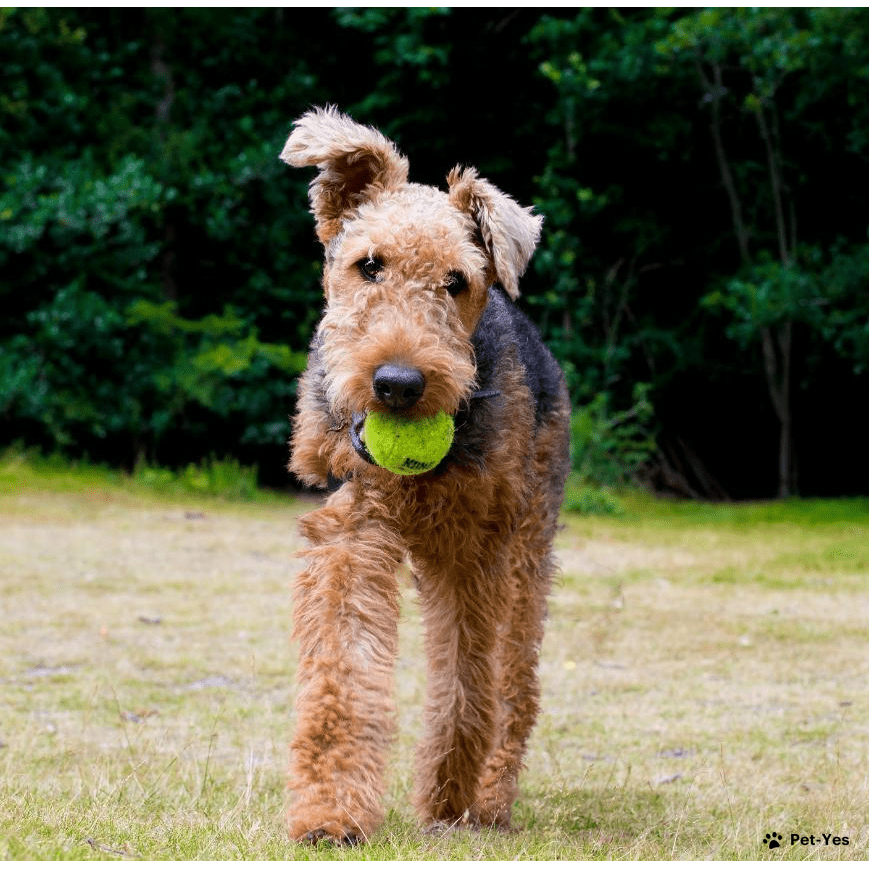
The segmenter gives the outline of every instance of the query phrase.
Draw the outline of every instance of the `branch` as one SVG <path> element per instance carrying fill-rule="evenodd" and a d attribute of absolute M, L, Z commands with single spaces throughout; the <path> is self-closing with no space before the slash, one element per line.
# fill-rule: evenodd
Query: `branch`
<path fill-rule="evenodd" d="M 787 241 L 787 235 L 783 204 L 781 169 L 781 160 L 775 149 L 761 104 L 759 104 L 754 112 L 766 150 L 779 246 L 779 251 L 782 264 L 786 266 L 790 264 L 791 259 Z"/>
<path fill-rule="evenodd" d="M 710 128 L 715 148 L 716 157 L 723 185 L 729 201 L 732 221 L 742 264 L 747 265 L 750 260 L 748 241 L 748 233 L 743 217 L 742 207 L 724 147 L 721 131 L 720 104 L 722 96 L 726 91 L 723 85 L 721 69 L 717 63 L 712 64 L 714 83 L 709 80 L 698 57 L 696 61 L 696 67 L 701 84 L 705 92 L 704 100 L 710 104 L 712 113 Z"/>

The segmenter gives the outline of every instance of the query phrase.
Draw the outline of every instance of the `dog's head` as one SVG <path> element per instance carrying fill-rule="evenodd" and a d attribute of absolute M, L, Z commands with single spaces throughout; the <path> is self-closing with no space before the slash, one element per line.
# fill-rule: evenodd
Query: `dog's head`
<path fill-rule="evenodd" d="M 519 295 L 518 283 L 539 238 L 542 220 L 470 169 L 455 168 L 448 174 L 448 190 L 408 183 L 408 161 L 386 137 L 331 108 L 311 110 L 297 121 L 280 157 L 292 166 L 316 166 L 319 170 L 310 187 L 311 208 L 325 253 L 324 284 L 327 306 L 320 328 L 319 356 L 324 372 L 324 388 L 332 414 L 343 417 L 363 414 L 383 404 L 384 396 L 375 381 L 383 366 L 412 369 L 420 374 L 425 390 L 401 411 L 412 415 L 453 414 L 474 389 L 476 372 L 470 339 L 488 300 L 488 288 L 497 281 L 513 299 Z"/>

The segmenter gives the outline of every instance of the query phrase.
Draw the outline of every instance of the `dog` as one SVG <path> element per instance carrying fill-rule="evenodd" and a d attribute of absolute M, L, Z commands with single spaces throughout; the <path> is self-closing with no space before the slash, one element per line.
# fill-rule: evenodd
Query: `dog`
<path fill-rule="evenodd" d="M 297 723 L 291 747 L 289 835 L 297 841 L 366 842 L 382 822 L 385 766 L 395 726 L 391 671 L 397 654 L 400 593 L 396 570 L 407 561 L 415 578 L 424 622 L 427 675 L 424 732 L 416 757 L 414 805 L 426 827 L 462 824 L 509 829 L 525 748 L 539 710 L 538 662 L 548 595 L 555 571 L 553 544 L 569 463 L 569 400 L 562 372 L 531 323 L 514 304 L 522 275 L 539 239 L 542 219 L 468 168 L 455 167 L 447 176 L 448 190 L 408 182 L 408 161 L 386 137 L 329 107 L 310 111 L 297 120 L 280 157 L 293 167 L 318 167 L 310 188 L 311 209 L 325 254 L 323 277 L 325 306 L 298 389 L 289 468 L 304 484 L 329 490 L 325 505 L 300 519 L 300 531 L 310 544 L 294 592 L 294 637 L 299 645 Z M 364 419 L 373 412 L 415 420 L 445 412 L 455 421 L 452 445 L 436 467 L 418 474 L 396 474 L 374 463 L 365 443 Z"/>

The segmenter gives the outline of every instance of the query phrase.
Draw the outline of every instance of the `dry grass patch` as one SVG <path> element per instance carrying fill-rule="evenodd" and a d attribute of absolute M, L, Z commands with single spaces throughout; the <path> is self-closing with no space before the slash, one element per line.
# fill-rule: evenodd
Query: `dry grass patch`
<path fill-rule="evenodd" d="M 115 477 L 67 472 L 48 475 L 8 462 L 0 470 L 0 691 L 0 858 L 286 859 L 313 856 L 334 858 L 549 859 L 789 858 L 866 859 L 869 794 L 869 679 L 869 510 L 866 503 L 772 507 L 719 508 L 662 504 L 629 497 L 624 517 L 567 519 L 559 543 L 564 575 L 554 593 L 542 662 L 544 710 L 531 744 L 517 815 L 522 834 L 464 831 L 438 838 L 421 834 L 407 805 L 424 685 L 420 616 L 408 587 L 396 677 L 400 724 L 384 828 L 363 852 L 297 848 L 286 841 L 281 826 L 286 748 L 293 720 L 289 585 L 297 568 L 295 518 L 311 505 L 291 499 L 232 504 L 213 499 L 156 495 Z M 783 835 L 783 848 L 770 852 L 761 842 L 773 830 Z M 849 838 L 848 846 L 823 845 L 824 833 Z M 790 844 L 790 833 L 816 837 L 816 845 Z"/>

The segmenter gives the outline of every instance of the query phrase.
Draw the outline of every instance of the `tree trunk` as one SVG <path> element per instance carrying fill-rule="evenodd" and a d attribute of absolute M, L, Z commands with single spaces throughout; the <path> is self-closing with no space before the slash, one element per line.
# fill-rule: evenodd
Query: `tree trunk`
<path fill-rule="evenodd" d="M 774 335 L 769 327 L 763 329 L 762 338 L 767 382 L 774 408 L 780 422 L 779 458 L 778 463 L 778 497 L 783 498 L 796 494 L 796 474 L 793 441 L 791 399 L 792 319 L 775 327 Z M 774 141 L 761 104 L 754 112 L 766 152 L 781 264 L 786 268 L 793 264 L 796 239 L 792 236 L 789 240 L 785 218 L 784 197 L 785 186 L 782 175 L 782 161 L 780 149 Z M 795 229 L 795 216 L 792 210 L 791 225 Z M 775 125 L 775 110 L 773 106 L 773 120 Z M 778 360 L 776 364 L 776 348 L 778 352 Z"/>
<path fill-rule="evenodd" d="M 794 456 L 791 405 L 792 322 L 789 318 L 780 324 L 761 328 L 765 379 L 773 407 L 780 424 L 778 467 L 778 497 L 788 497 L 796 493 L 796 465 Z M 697 55 L 696 68 L 704 93 L 704 99 L 711 107 L 710 129 L 721 179 L 730 207 L 732 223 L 742 265 L 747 268 L 751 263 L 748 228 L 745 222 L 741 201 L 724 146 L 721 127 L 720 101 L 727 92 L 724 86 L 721 64 L 713 61 L 709 63 L 711 79 L 704 68 L 702 55 Z M 771 108 L 773 128 L 769 127 L 762 103 L 754 110 L 759 131 L 765 147 L 770 180 L 770 187 L 781 263 L 785 268 L 793 264 L 796 241 L 796 216 L 790 201 L 790 238 L 785 218 L 785 186 L 783 178 L 781 150 L 775 106 Z"/>
<path fill-rule="evenodd" d="M 778 465 L 778 498 L 785 498 L 796 494 L 796 472 L 794 456 L 790 392 L 792 352 L 792 321 L 787 321 L 774 329 L 766 326 L 762 331 L 762 341 L 765 375 L 771 402 L 780 424 L 780 431 Z"/>

